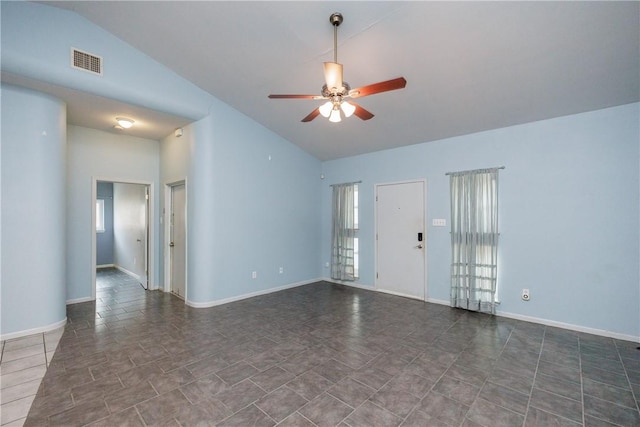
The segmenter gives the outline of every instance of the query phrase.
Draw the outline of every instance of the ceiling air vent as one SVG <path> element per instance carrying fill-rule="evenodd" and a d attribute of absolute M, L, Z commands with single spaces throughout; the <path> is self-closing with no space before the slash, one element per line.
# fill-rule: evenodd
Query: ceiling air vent
<path fill-rule="evenodd" d="M 71 64 L 73 68 L 84 70 L 95 74 L 102 75 L 102 58 L 79 50 L 72 47 L 71 58 L 72 64 Z"/>

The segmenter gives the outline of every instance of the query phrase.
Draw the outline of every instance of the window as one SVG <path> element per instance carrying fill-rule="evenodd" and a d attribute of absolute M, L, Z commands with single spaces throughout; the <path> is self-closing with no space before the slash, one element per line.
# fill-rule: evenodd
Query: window
<path fill-rule="evenodd" d="M 354 275 L 357 279 L 359 276 L 359 239 L 356 235 L 359 229 L 359 210 L 358 206 L 359 202 L 359 191 L 358 184 L 355 184 L 354 187 L 354 248 L 353 260 L 354 268 Z"/>
<path fill-rule="evenodd" d="M 96 232 L 101 233 L 105 232 L 105 221 L 104 200 L 102 199 L 97 199 L 96 202 Z"/>
<path fill-rule="evenodd" d="M 451 276 L 451 306 L 478 311 L 495 313 L 497 285 L 498 217 L 498 169 L 484 169 L 482 170 L 450 173 L 451 209 L 451 247 L 452 253 Z"/>
<path fill-rule="evenodd" d="M 344 281 L 354 281 L 358 279 L 359 259 L 359 244 L 356 234 L 358 226 L 358 185 L 354 183 L 333 185 L 332 208 L 332 245 L 331 278 Z"/>

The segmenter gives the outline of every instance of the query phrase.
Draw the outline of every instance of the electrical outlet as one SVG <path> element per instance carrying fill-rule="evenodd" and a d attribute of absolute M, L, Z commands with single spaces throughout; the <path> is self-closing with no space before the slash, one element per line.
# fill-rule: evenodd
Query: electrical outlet
<path fill-rule="evenodd" d="M 284 270 L 283 266 L 282 268 L 281 266 L 279 269 L 279 274 L 283 274 Z"/>
<path fill-rule="evenodd" d="M 529 289 L 522 289 L 521 297 L 523 301 L 529 301 L 530 299 L 530 294 Z"/>
<path fill-rule="evenodd" d="M 258 272 L 254 271 L 252 273 L 252 279 L 256 279 L 257 277 L 257 273 Z"/>
<path fill-rule="evenodd" d="M 325 268 L 329 268 L 330 265 L 329 262 L 326 262 L 325 264 Z"/>

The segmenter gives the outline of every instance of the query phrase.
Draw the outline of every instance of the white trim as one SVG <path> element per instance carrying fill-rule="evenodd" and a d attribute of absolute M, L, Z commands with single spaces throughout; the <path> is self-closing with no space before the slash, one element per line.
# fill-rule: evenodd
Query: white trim
<path fill-rule="evenodd" d="M 332 279 L 328 277 L 324 277 L 320 280 L 327 282 L 335 284 L 348 286 L 356 288 L 365 290 L 376 291 L 375 286 L 371 285 L 362 284 L 350 281 L 343 281 Z"/>
<path fill-rule="evenodd" d="M 353 282 L 349 282 L 336 280 L 329 278 L 324 278 L 321 280 L 331 283 L 348 286 L 360 289 L 374 291 L 391 295 L 412 299 L 417 301 L 428 302 L 434 302 L 430 301 L 423 300 L 414 296 L 409 295 L 385 290 L 377 289 L 370 285 L 363 285 L 357 284 Z M 448 302 L 442 300 L 442 304 L 448 305 Z M 433 300 L 436 301 L 441 301 L 439 300 Z"/>
<path fill-rule="evenodd" d="M 96 298 L 86 297 L 81 297 L 83 298 L 78 298 L 74 299 L 66 300 L 66 305 L 88 302 L 96 300 L 94 299 Z"/>
<path fill-rule="evenodd" d="M 390 290 L 377 289 L 378 292 L 396 296 L 406 298 L 412 299 L 418 301 L 424 302 L 426 301 L 421 298 L 417 297 L 413 295 L 405 294 L 399 292 L 389 291 Z"/>
<path fill-rule="evenodd" d="M 628 335 L 605 330 L 592 328 L 561 322 L 545 319 L 512 313 L 497 311 L 496 314 L 498 316 L 545 325 L 580 332 L 622 340 L 636 342 L 640 342 L 640 336 Z"/>
<path fill-rule="evenodd" d="M 66 316 L 63 320 L 44 326 L 26 330 L 15 332 L 10 333 L 0 336 L 0 340 L 4 341 L 7 340 L 19 338 L 35 334 L 49 332 L 60 328 L 65 326 L 67 322 Z"/>
<path fill-rule="evenodd" d="M 97 214 L 96 210 L 97 192 L 97 185 L 98 179 L 92 176 L 91 199 L 91 247 L 91 299 L 96 300 L 96 281 L 97 247 L 96 218 Z"/>
<path fill-rule="evenodd" d="M 92 287 L 91 300 L 96 300 L 96 274 L 97 264 L 96 231 L 96 215 L 97 181 L 105 182 L 122 183 L 144 185 L 148 186 L 149 192 L 149 199 L 148 201 L 149 209 L 147 221 L 148 233 L 148 253 L 147 278 L 149 290 L 155 282 L 155 253 L 156 247 L 155 240 L 156 236 L 155 229 L 155 183 L 152 181 L 143 181 L 126 179 L 114 177 L 92 176 L 92 197 L 91 206 L 92 212 L 91 224 L 92 229 L 91 238 L 91 263 Z M 132 275 L 136 278 L 140 279 L 139 275 Z M 129 271 L 123 270 L 126 273 L 131 274 Z"/>
<path fill-rule="evenodd" d="M 314 283 L 321 281 L 323 279 L 315 278 L 317 279 L 312 279 L 276 287 L 241 295 L 233 297 L 201 303 L 190 301 L 185 298 L 185 304 L 191 307 L 198 308 L 208 308 L 233 302 L 245 299 L 267 294 Z"/>
<path fill-rule="evenodd" d="M 141 280 L 141 276 L 122 267 L 118 265 L 115 265 L 115 268 L 120 271 L 136 279 L 137 280 Z"/>
<path fill-rule="evenodd" d="M 185 232 L 185 297 L 183 299 L 186 305 L 189 305 L 187 297 L 188 293 L 188 217 L 188 194 L 189 190 L 187 180 L 187 176 L 183 179 L 165 183 L 163 216 L 164 226 L 163 258 L 164 260 L 164 278 L 163 291 L 171 293 L 171 251 L 168 249 L 171 241 L 171 225 L 170 218 L 172 206 L 172 187 L 180 185 L 184 185 L 185 189 L 185 216 L 184 220 Z"/>
<path fill-rule="evenodd" d="M 445 305 L 450 306 L 450 301 L 448 300 L 443 300 L 432 298 L 427 298 L 426 301 L 427 302 L 441 305 Z"/>
<path fill-rule="evenodd" d="M 115 264 L 104 264 L 100 265 L 97 265 L 96 267 L 97 269 L 106 268 L 114 268 L 115 266 Z"/>
<path fill-rule="evenodd" d="M 556 321 L 529 316 L 512 313 L 497 311 L 496 316 L 508 318 L 560 328 L 568 330 L 580 332 L 622 340 L 640 343 L 640 336 L 628 335 L 605 330 L 592 328 Z M 361 285 L 355 284 L 351 282 L 341 282 L 328 278 L 324 278 L 321 280 L 331 283 L 339 284 L 372 291 L 390 294 L 392 293 Z M 443 305 L 450 306 L 450 301 L 431 298 L 427 298 L 425 302 Z"/>

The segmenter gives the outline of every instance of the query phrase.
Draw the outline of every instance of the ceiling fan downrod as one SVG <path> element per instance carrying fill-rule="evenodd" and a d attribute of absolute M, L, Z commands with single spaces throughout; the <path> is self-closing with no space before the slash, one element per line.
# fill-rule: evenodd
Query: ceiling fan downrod
<path fill-rule="evenodd" d="M 329 20 L 332 25 L 333 25 L 334 31 L 334 62 L 337 63 L 337 29 L 339 25 L 343 22 L 343 17 L 340 12 L 336 12 L 331 15 Z"/>

